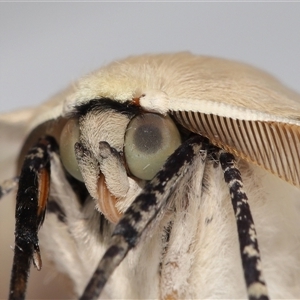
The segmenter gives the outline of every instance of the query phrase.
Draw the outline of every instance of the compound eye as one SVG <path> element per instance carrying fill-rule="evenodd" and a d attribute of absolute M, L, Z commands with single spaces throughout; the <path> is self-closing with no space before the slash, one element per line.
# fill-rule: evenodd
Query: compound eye
<path fill-rule="evenodd" d="M 176 126 L 170 117 L 165 117 L 157 114 L 149 113 L 145 113 L 132 119 L 128 125 L 125 137 L 124 151 L 126 162 L 131 173 L 138 178 L 146 180 L 151 180 L 162 167 L 169 156 L 178 148 L 181 143 L 180 134 Z"/>
<path fill-rule="evenodd" d="M 75 143 L 79 141 L 79 127 L 78 120 L 72 119 L 68 121 L 67 121 L 61 133 L 60 138 L 60 152 L 61 160 L 64 166 L 69 173 L 75 178 L 80 181 L 83 181 L 83 179 L 80 171 L 78 166 L 77 159 L 76 159 L 74 147 Z"/>

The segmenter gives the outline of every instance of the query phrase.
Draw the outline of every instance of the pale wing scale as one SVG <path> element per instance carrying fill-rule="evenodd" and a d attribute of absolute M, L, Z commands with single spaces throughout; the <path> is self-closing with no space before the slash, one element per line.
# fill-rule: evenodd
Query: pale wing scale
<path fill-rule="evenodd" d="M 171 113 L 178 122 L 189 130 L 207 137 L 212 143 L 241 158 L 254 163 L 277 175 L 281 178 L 296 186 L 300 187 L 300 127 L 296 125 L 283 123 L 233 119 L 210 114 L 204 114 L 199 112 L 185 111 L 176 111 Z"/>

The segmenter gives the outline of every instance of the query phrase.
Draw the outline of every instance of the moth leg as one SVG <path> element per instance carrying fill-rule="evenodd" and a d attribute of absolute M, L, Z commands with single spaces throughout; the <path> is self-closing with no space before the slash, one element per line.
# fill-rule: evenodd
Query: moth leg
<path fill-rule="evenodd" d="M 17 177 L 15 177 L 4 181 L 0 186 L 0 199 L 13 190 L 18 186 L 19 178 Z"/>
<path fill-rule="evenodd" d="M 240 172 L 237 167 L 235 159 L 232 154 L 221 152 L 219 159 L 220 159 L 221 166 L 224 172 L 224 178 L 226 183 L 228 184 L 233 207 L 236 218 L 242 263 L 247 290 L 249 300 L 265 300 L 269 299 L 266 284 L 263 277 L 260 255 L 255 227 L 248 202 L 248 199 L 243 189 L 243 184 Z"/>
<path fill-rule="evenodd" d="M 17 194 L 16 207 L 15 243 L 13 263 L 10 287 L 9 299 L 24 299 L 27 285 L 27 280 L 29 273 L 31 260 L 35 267 L 40 271 L 42 263 L 40 254 L 38 237 L 37 235 L 39 228 L 43 222 L 49 193 L 50 183 L 50 164 L 51 152 L 55 151 L 57 147 L 55 140 L 50 137 L 45 137 L 40 139 L 36 145 L 32 147 L 26 156 L 21 171 L 19 182 L 19 186 Z"/>
<path fill-rule="evenodd" d="M 201 136 L 194 136 L 182 144 L 168 159 L 161 170 L 157 174 L 145 187 L 141 193 L 136 198 L 130 207 L 127 209 L 122 218 L 116 226 L 112 236 L 111 243 L 96 269 L 83 294 L 80 299 L 82 300 L 93 299 L 97 299 L 110 276 L 116 268 L 122 261 L 125 257 L 130 249 L 136 246 L 142 235 L 149 226 L 154 226 L 163 215 L 164 210 L 169 202 L 168 201 L 170 195 L 176 187 L 177 184 L 187 172 L 190 166 L 193 162 L 201 153 L 202 144 L 204 140 Z"/>

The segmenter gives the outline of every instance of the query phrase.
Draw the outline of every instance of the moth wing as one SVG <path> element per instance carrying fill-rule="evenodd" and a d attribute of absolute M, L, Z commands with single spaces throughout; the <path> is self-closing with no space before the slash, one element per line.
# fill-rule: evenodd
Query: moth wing
<path fill-rule="evenodd" d="M 16 175 L 16 166 L 21 148 L 26 138 L 26 128 L 28 123 L 35 113 L 35 109 L 34 108 L 30 109 L 26 109 L 0 115 L 0 132 L 1 148 L 0 163 L 1 167 L 0 176 L 0 182 L 13 176 Z"/>

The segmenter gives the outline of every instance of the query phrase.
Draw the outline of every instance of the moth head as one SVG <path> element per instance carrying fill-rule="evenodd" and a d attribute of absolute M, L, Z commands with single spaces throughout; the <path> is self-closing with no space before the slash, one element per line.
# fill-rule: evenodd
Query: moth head
<path fill-rule="evenodd" d="M 147 181 L 152 179 L 161 168 L 168 157 L 177 149 L 181 142 L 181 136 L 175 124 L 170 117 L 146 111 L 136 104 L 136 99 L 125 103 L 105 98 L 92 100 L 77 107 L 71 118 L 66 122 L 61 132 L 59 141 L 61 160 L 68 173 L 78 180 L 84 182 L 90 194 L 96 201 L 96 207 L 112 222 L 116 223 Z"/>

